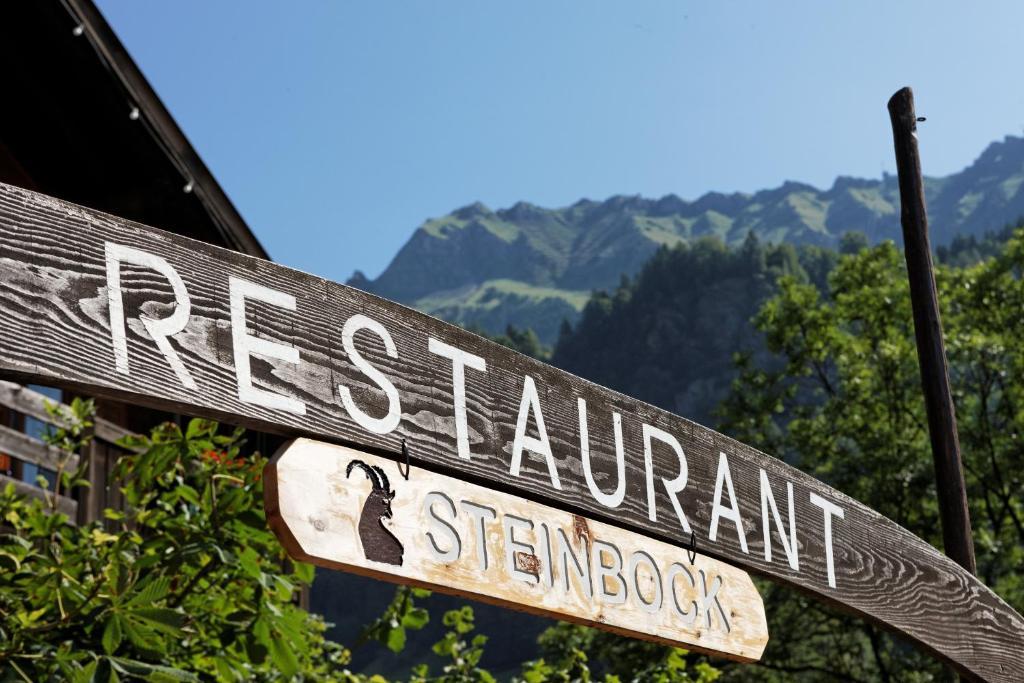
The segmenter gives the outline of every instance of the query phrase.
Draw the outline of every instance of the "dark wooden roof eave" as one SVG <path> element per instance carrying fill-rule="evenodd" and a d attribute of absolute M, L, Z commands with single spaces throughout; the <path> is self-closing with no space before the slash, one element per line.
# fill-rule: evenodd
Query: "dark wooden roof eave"
<path fill-rule="evenodd" d="M 192 191 L 201 202 L 226 246 L 251 256 L 269 259 L 268 254 L 186 137 L 93 2 L 89 0 L 64 0 L 68 8 L 77 18 L 105 66 L 131 96 L 139 110 L 140 117 L 144 117 L 165 153 L 192 183 Z"/>

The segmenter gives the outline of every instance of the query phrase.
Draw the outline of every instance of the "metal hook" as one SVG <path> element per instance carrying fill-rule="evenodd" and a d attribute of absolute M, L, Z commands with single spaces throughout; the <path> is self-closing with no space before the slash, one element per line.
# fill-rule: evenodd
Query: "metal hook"
<path fill-rule="evenodd" d="M 410 469 L 411 469 L 409 452 L 406 439 L 403 436 L 402 441 L 402 453 L 405 463 L 405 469 L 403 473 L 401 463 L 398 463 L 399 472 L 405 480 L 409 480 Z"/>
<path fill-rule="evenodd" d="M 686 547 L 687 554 L 690 564 L 693 565 L 695 564 L 696 554 L 696 539 L 695 534 L 692 530 L 690 540 Z"/>

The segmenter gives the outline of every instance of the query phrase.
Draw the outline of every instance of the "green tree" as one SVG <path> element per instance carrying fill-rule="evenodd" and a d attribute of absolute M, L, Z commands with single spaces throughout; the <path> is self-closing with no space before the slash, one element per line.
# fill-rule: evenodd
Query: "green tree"
<path fill-rule="evenodd" d="M 934 479 L 914 340 L 908 286 L 902 254 L 891 242 L 844 255 L 823 289 L 789 276 L 779 280 L 779 293 L 764 304 L 754 321 L 774 358 L 763 364 L 746 355 L 738 358 L 741 374 L 721 412 L 726 432 L 786 460 L 868 505 L 941 548 Z M 967 268 L 939 267 L 937 274 L 981 577 L 1018 610 L 1024 608 L 1024 597 L 1019 570 L 1024 558 L 1022 467 L 1024 450 L 1020 433 L 1024 414 L 1024 345 L 1018 343 L 1024 330 L 1024 232 L 1017 231 L 996 257 Z M 834 612 L 791 592 L 769 587 L 766 594 L 770 623 L 787 625 L 771 642 L 756 676 L 767 679 L 844 680 L 932 680 L 942 675 L 940 665 L 866 622 Z"/>
<path fill-rule="evenodd" d="M 289 562 L 263 517 L 261 472 L 264 461 L 259 455 L 241 456 L 242 433 L 220 434 L 215 423 L 193 419 L 184 431 L 171 423 L 123 443 L 128 452 L 117 463 L 115 477 L 125 501 L 123 510 L 106 509 L 104 520 L 76 527 L 52 505 L 18 496 L 10 485 L 0 495 L 0 512 L 5 528 L 0 540 L 0 659 L 4 680 L 43 681 L 195 681 L 351 680 L 344 668 L 349 652 L 324 637 L 325 623 L 294 604 L 297 589 L 313 580 L 312 566 Z M 77 419 L 51 436 L 50 441 L 71 451 L 87 440 L 83 426 L 90 412 L 79 402 Z M 59 477 L 65 486 L 77 483 L 72 474 Z"/>
<path fill-rule="evenodd" d="M 445 636 L 433 646 L 433 653 L 446 659 L 447 663 L 442 668 L 442 674 L 435 676 L 431 675 L 426 664 L 416 666 L 409 683 L 495 683 L 496 680 L 491 673 L 479 666 L 484 653 L 484 646 L 488 639 L 486 635 L 478 634 L 470 637 L 471 632 L 475 629 L 474 614 L 471 607 L 464 606 L 459 609 L 446 612 L 442 621 L 449 629 Z"/>
<path fill-rule="evenodd" d="M 510 324 L 506 326 L 505 333 L 500 335 L 490 334 L 477 325 L 470 325 L 465 329 L 520 353 L 541 360 L 548 360 L 551 355 L 551 348 L 542 344 L 535 331 L 529 327 L 520 329 Z M 568 324 L 563 318 L 563 326 Z"/>
<path fill-rule="evenodd" d="M 765 299 L 774 294 L 777 277 L 788 274 L 802 281 L 822 282 L 835 261 L 835 253 L 821 248 L 762 244 L 751 233 L 741 247 L 730 248 L 717 239 L 707 238 L 659 249 L 634 279 L 624 279 L 614 292 L 594 292 L 574 329 L 562 329 L 551 363 L 587 379 L 703 423 L 710 423 L 712 409 L 726 396 L 736 371 L 731 359 L 733 350 L 761 345 L 749 322 Z"/>
<path fill-rule="evenodd" d="M 628 638 L 591 628 L 560 622 L 546 631 L 539 637 L 543 658 L 525 664 L 520 683 L 568 683 L 596 681 L 607 683 L 623 683 L 631 681 L 641 681 L 655 683 L 710 683 L 720 677 L 721 671 L 708 663 L 705 657 L 680 649 Z"/>

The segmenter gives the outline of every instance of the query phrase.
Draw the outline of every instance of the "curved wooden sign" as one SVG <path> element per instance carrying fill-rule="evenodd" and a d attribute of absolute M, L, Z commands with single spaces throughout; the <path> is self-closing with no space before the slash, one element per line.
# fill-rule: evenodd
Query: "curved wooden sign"
<path fill-rule="evenodd" d="M 919 538 L 856 501 L 776 459 L 704 427 L 523 356 L 449 324 L 360 291 L 270 263 L 169 234 L 28 191 L 0 185 L 0 373 L 12 378 L 63 386 L 95 395 L 211 418 L 271 432 L 331 440 L 396 458 L 406 441 L 413 464 L 503 490 L 679 545 L 695 534 L 702 553 L 799 589 L 821 600 L 861 614 L 906 637 L 970 675 L 992 681 L 1024 681 L 1024 619 L 975 578 Z"/>
<path fill-rule="evenodd" d="M 393 461 L 342 446 L 299 438 L 283 447 L 264 470 L 266 507 L 269 523 L 292 557 L 322 566 L 464 596 L 549 617 L 568 620 L 634 637 L 746 661 L 759 659 L 769 638 L 762 599 L 747 573 L 696 553 L 692 562 L 684 549 L 517 497 L 413 467 L 405 480 Z"/>

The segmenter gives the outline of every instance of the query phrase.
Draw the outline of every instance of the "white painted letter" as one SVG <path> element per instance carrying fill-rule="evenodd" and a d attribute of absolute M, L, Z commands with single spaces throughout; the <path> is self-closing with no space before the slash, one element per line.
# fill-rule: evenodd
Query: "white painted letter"
<path fill-rule="evenodd" d="M 766 471 L 762 468 L 760 472 L 761 502 L 764 549 L 764 555 L 767 562 L 772 562 L 772 553 L 770 531 L 769 506 L 774 519 L 777 532 L 779 536 L 788 561 L 791 568 L 798 571 L 799 567 L 796 525 L 793 486 L 792 482 L 787 482 L 789 525 L 789 538 L 787 538 L 781 517 L 775 502 Z"/>
<path fill-rule="evenodd" d="M 533 546 L 516 540 L 514 533 L 516 529 L 531 530 L 535 527 L 532 521 L 506 513 L 502 519 L 505 553 L 505 562 L 506 570 L 509 575 L 528 583 L 538 583 L 540 579 L 539 574 L 539 567 L 537 574 L 521 569 L 517 560 L 517 552 L 531 558 L 536 559 Z"/>
<path fill-rule="evenodd" d="M 832 517 L 834 516 L 840 519 L 844 519 L 844 511 L 833 503 L 812 492 L 811 491 L 810 496 L 811 503 L 821 508 L 824 514 L 824 540 L 826 555 L 828 582 L 830 587 L 835 588 L 836 584 L 834 565 L 832 530 Z"/>
<path fill-rule="evenodd" d="M 711 628 L 712 622 L 712 605 L 716 607 L 721 621 L 722 630 L 728 633 L 731 629 L 726 613 L 718 597 L 719 591 L 723 585 L 723 580 L 720 575 L 716 575 L 712 581 L 710 590 L 709 590 L 707 577 L 703 569 L 698 571 L 701 578 L 700 587 L 701 585 L 700 608 L 704 611 L 706 622 L 706 628 Z"/>
<path fill-rule="evenodd" d="M 573 551 L 572 545 L 562 528 L 555 528 L 557 551 L 561 566 L 561 572 L 564 579 L 564 588 L 567 594 L 571 592 L 569 575 L 570 571 L 570 559 L 573 568 L 572 572 L 576 575 L 587 599 L 593 599 L 593 590 L 591 581 L 590 560 L 587 544 L 586 537 L 579 537 L 582 547 L 581 552 L 582 564 Z"/>
<path fill-rule="evenodd" d="M 684 574 L 687 578 L 691 589 L 696 589 L 696 583 L 693 575 L 688 568 L 680 563 L 673 563 L 669 569 L 667 577 L 667 584 L 671 591 L 673 600 L 672 605 L 676 615 L 680 617 L 683 624 L 689 626 L 695 623 L 699 612 L 699 607 L 695 600 L 690 601 L 693 610 L 684 610 L 680 604 L 675 580 L 677 576 Z"/>
<path fill-rule="evenodd" d="M 642 429 L 644 448 L 645 469 L 647 482 L 647 494 L 649 517 L 650 521 L 656 521 L 656 507 L 653 469 L 652 438 L 660 441 L 670 446 L 676 454 L 679 464 L 679 475 L 673 480 L 662 478 L 663 484 L 679 520 L 684 533 L 690 533 L 691 529 L 685 514 L 678 499 L 678 493 L 685 488 L 688 477 L 688 467 L 684 452 L 677 439 L 667 432 L 644 423 Z"/>
<path fill-rule="evenodd" d="M 452 360 L 452 374 L 455 424 L 456 432 L 457 452 L 459 457 L 467 460 L 471 458 L 468 435 L 468 426 L 466 402 L 465 371 L 466 366 L 478 371 L 486 372 L 486 363 L 484 359 L 444 343 L 430 336 L 428 343 L 428 350 L 433 353 Z"/>
<path fill-rule="evenodd" d="M 363 329 L 370 330 L 383 340 L 387 355 L 392 358 L 398 358 L 396 346 L 387 330 L 378 322 L 362 314 L 355 314 L 345 322 L 342 331 L 342 346 L 352 362 L 359 370 L 384 391 L 389 403 L 388 413 L 383 418 L 375 418 L 367 414 L 355 405 L 348 387 L 339 385 L 338 390 L 343 404 L 351 418 L 366 430 L 378 434 L 388 434 L 398 426 L 401 418 L 400 398 L 397 389 L 381 372 L 364 359 L 355 347 L 354 337 L 357 332 Z"/>
<path fill-rule="evenodd" d="M 740 515 L 726 454 L 720 451 L 720 457 L 715 488 L 711 522 L 710 521 L 709 537 L 710 541 L 716 541 L 719 519 L 723 517 L 734 522 L 742 551 L 748 553 L 748 548 L 743 529 Z M 723 481 L 726 486 L 730 501 L 730 506 L 726 507 L 721 504 Z"/>
<path fill-rule="evenodd" d="M 594 539 L 592 549 L 592 559 L 598 595 L 602 602 L 609 604 L 623 604 L 627 597 L 627 584 L 621 573 L 623 566 L 623 559 L 620 550 L 614 544 Z M 618 588 L 610 593 L 605 579 L 610 580 L 612 584 L 617 584 Z M 605 552 L 612 560 L 611 565 L 604 565 Z"/>
<path fill-rule="evenodd" d="M 634 590 L 634 603 L 644 611 L 650 613 L 656 613 L 661 609 L 663 602 L 663 591 L 661 574 L 655 562 L 651 556 L 642 550 L 637 550 L 631 555 L 629 573 L 632 579 Z M 647 564 L 650 568 L 650 576 L 655 592 L 650 602 L 645 600 L 641 588 L 639 571 L 641 564 Z"/>
<path fill-rule="evenodd" d="M 457 514 L 454 502 L 445 493 L 434 491 L 426 493 L 423 502 L 423 512 L 427 515 L 436 531 L 448 537 L 449 543 L 449 550 L 442 550 L 430 529 L 425 533 L 429 541 L 428 547 L 435 560 L 447 563 L 457 561 L 461 554 L 461 540 L 455 528 L 447 521 L 438 516 L 433 507 L 434 502 L 440 502 L 448 509 L 453 521 Z"/>
<path fill-rule="evenodd" d="M 553 588 L 553 568 L 551 544 L 550 533 L 546 524 L 542 521 L 539 525 L 543 536 L 542 540 L 538 534 L 538 548 L 540 556 L 540 563 L 541 579 L 547 588 Z"/>
<path fill-rule="evenodd" d="M 229 280 L 229 293 L 234 359 L 239 401 L 287 411 L 299 415 L 305 415 L 305 404 L 298 400 L 274 392 L 256 388 L 252 383 L 250 364 L 250 354 L 256 354 L 296 364 L 300 361 L 298 349 L 249 335 L 246 328 L 245 299 L 251 299 L 264 302 L 291 311 L 296 310 L 296 299 L 291 295 L 231 276 Z"/>
<path fill-rule="evenodd" d="M 599 488 L 594 478 L 591 467 L 586 402 L 583 398 L 578 398 L 578 404 L 581 454 L 584 473 L 590 492 L 599 503 L 610 508 L 617 508 L 625 498 L 625 458 L 622 431 L 622 419 L 620 414 L 613 412 L 613 426 L 616 452 L 617 474 L 617 485 L 614 494 L 606 494 Z"/>
<path fill-rule="evenodd" d="M 545 456 L 548 467 L 553 488 L 560 491 L 561 487 L 548 436 L 545 427 L 535 383 L 532 377 L 528 375 L 524 377 L 523 393 L 519 409 L 513 445 L 513 449 L 510 473 L 514 476 L 519 476 L 523 450 L 526 449 Z M 534 414 L 538 432 L 540 438 L 526 437 L 527 420 L 531 409 Z"/>
<path fill-rule="evenodd" d="M 180 277 L 165 259 L 156 255 L 127 246 L 105 242 L 105 254 L 110 325 L 115 362 L 115 371 L 120 374 L 130 375 L 120 275 L 120 263 L 128 263 L 153 269 L 165 277 L 171 285 L 175 298 L 175 310 L 168 318 L 154 319 L 142 314 L 140 320 L 173 370 L 178 379 L 186 389 L 196 390 L 196 384 L 168 340 L 169 336 L 179 333 L 188 325 L 190 313 L 190 299 L 184 284 Z"/>
<path fill-rule="evenodd" d="M 486 522 L 496 520 L 496 513 L 494 509 L 471 502 L 467 500 L 461 500 L 461 508 L 473 518 L 471 524 L 474 530 L 477 549 L 478 567 L 481 571 L 485 571 L 489 565 L 487 550 Z"/>

